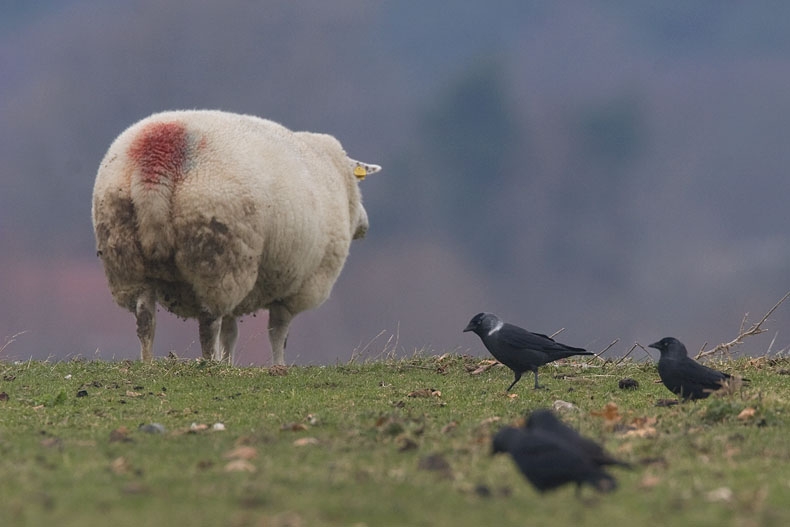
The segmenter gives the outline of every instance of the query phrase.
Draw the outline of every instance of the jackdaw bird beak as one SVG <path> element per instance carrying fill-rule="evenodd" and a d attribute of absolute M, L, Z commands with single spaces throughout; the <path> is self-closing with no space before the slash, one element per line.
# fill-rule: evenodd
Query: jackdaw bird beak
<path fill-rule="evenodd" d="M 469 323 L 463 331 L 464 332 L 473 331 L 475 328 L 473 324 L 471 323 Z"/>
<path fill-rule="evenodd" d="M 650 344 L 647 346 L 656 349 L 660 351 L 660 340 L 659 342 L 655 342 L 651 344 Z"/>

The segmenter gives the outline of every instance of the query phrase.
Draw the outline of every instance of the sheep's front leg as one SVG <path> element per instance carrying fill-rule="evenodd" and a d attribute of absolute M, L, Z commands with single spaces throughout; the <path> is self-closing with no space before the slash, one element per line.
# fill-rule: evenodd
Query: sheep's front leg
<path fill-rule="evenodd" d="M 272 350 L 273 365 L 285 365 L 284 356 L 284 350 L 286 346 L 289 327 L 294 315 L 282 304 L 275 304 L 269 307 L 269 319 L 268 324 L 269 338 Z"/>
<path fill-rule="evenodd" d="M 138 338 L 141 344 L 141 359 L 144 361 L 151 361 L 153 357 L 152 348 L 154 338 L 156 321 L 155 319 L 156 305 L 156 301 L 155 294 L 150 290 L 145 290 L 137 299 L 135 314 L 136 315 L 137 331 Z"/>
<path fill-rule="evenodd" d="M 224 316 L 221 325 L 220 344 L 222 355 L 222 360 L 227 362 L 232 365 L 234 362 L 234 354 L 235 346 L 237 341 L 238 333 L 236 318 L 232 316 Z"/>
<path fill-rule="evenodd" d="M 215 359 L 219 361 L 222 358 L 220 348 L 220 334 L 222 319 L 207 312 L 202 312 L 198 320 L 199 324 L 199 335 L 203 358 L 207 360 Z"/>

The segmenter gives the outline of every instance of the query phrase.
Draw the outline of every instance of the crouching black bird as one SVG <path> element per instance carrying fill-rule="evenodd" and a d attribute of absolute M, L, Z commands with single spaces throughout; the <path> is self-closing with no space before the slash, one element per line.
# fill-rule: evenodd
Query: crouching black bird
<path fill-rule="evenodd" d="M 729 374 L 710 368 L 696 362 L 687 355 L 686 347 L 675 338 L 667 337 L 648 346 L 660 351 L 660 358 L 658 362 L 658 371 L 663 384 L 672 392 L 685 399 L 696 399 L 707 398 L 712 392 L 721 388 L 723 382 L 731 378 Z M 749 379 L 741 379 L 745 382 Z"/>
<path fill-rule="evenodd" d="M 537 333 L 532 333 L 519 327 L 504 322 L 495 315 L 490 313 L 480 313 L 474 316 L 463 331 L 471 331 L 477 334 L 493 357 L 513 371 L 515 379 L 507 389 L 508 392 L 520 379 L 524 372 L 530 371 L 534 372 L 535 389 L 539 388 L 538 379 L 538 367 L 556 360 L 576 355 L 594 355 L 582 348 L 571 347 L 557 342 L 545 335 Z"/>
<path fill-rule="evenodd" d="M 597 465 L 583 453 L 558 437 L 539 429 L 534 430 L 521 428 L 505 427 L 494 436 L 492 444 L 494 454 L 507 451 L 522 473 L 535 488 L 542 493 L 569 483 L 576 483 L 576 494 L 580 495 L 582 484 L 588 484 L 602 492 L 608 492 L 617 488 L 616 480 Z"/>
<path fill-rule="evenodd" d="M 626 468 L 631 468 L 630 464 L 614 458 L 604 450 L 602 446 L 591 439 L 584 437 L 577 431 L 559 419 L 550 409 L 536 409 L 528 417 L 524 428 L 529 431 L 541 431 L 554 436 L 566 443 L 574 449 L 588 458 L 597 466 L 617 465 Z"/>

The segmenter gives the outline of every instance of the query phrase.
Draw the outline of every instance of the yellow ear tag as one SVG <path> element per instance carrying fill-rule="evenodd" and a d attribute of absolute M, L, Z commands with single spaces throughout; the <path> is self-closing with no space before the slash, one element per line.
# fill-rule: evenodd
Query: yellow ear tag
<path fill-rule="evenodd" d="M 361 165 L 357 165 L 354 169 L 354 174 L 358 179 L 363 180 L 364 180 L 367 174 L 367 173 L 366 169 L 362 166 Z"/>

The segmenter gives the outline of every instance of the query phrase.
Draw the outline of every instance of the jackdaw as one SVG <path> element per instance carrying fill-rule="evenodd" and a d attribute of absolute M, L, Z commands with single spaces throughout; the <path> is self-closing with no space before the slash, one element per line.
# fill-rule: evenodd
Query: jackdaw
<path fill-rule="evenodd" d="M 576 494 L 580 494 L 582 485 L 586 483 L 592 486 L 598 491 L 607 492 L 614 490 L 617 486 L 616 481 L 612 476 L 604 471 L 582 452 L 558 437 L 542 430 L 529 430 L 521 428 L 505 427 L 495 434 L 492 443 L 492 453 L 508 452 L 524 476 L 541 493 L 554 489 L 568 483 L 576 483 Z"/>
<path fill-rule="evenodd" d="M 525 429 L 529 431 L 541 431 L 559 438 L 590 459 L 596 466 L 601 467 L 608 465 L 617 465 L 627 468 L 631 468 L 630 464 L 616 459 L 606 452 L 603 447 L 591 439 L 584 437 L 577 431 L 559 419 L 550 409 L 537 409 L 532 412 L 527 419 Z"/>
<path fill-rule="evenodd" d="M 671 391 L 684 399 L 696 399 L 707 398 L 712 392 L 721 388 L 723 383 L 732 376 L 728 374 L 721 372 L 698 363 L 688 357 L 686 347 L 675 338 L 667 337 L 648 346 L 660 351 L 660 358 L 658 362 L 658 373 L 664 385 Z"/>
<path fill-rule="evenodd" d="M 533 333 L 519 327 L 504 322 L 495 315 L 490 313 L 480 313 L 474 316 L 463 331 L 471 331 L 477 334 L 493 357 L 513 371 L 515 378 L 506 391 L 510 390 L 520 379 L 524 372 L 531 370 L 534 374 L 535 382 L 534 389 L 539 388 L 538 379 L 538 367 L 556 360 L 576 355 L 594 355 L 584 349 L 564 345 L 543 334 Z"/>

